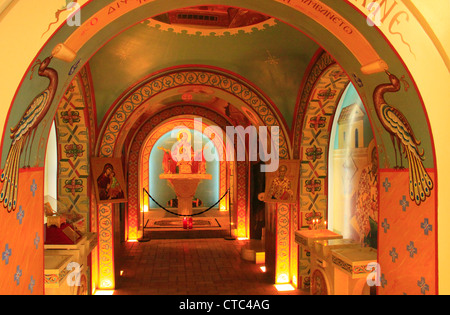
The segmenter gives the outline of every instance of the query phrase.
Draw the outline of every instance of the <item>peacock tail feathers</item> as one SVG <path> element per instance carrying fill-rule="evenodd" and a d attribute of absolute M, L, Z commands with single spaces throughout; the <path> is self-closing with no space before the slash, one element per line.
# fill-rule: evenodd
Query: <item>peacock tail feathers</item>
<path fill-rule="evenodd" d="M 421 159 L 420 159 L 414 154 L 410 151 L 406 149 L 406 152 L 409 164 L 409 176 L 410 180 L 409 183 L 409 187 L 410 199 L 414 201 L 418 205 L 431 195 L 431 191 L 434 185 L 432 180 L 425 169 Z"/>
<path fill-rule="evenodd" d="M 387 104 L 381 104 L 381 118 L 384 126 L 402 142 L 404 151 L 403 150 L 403 154 L 407 155 L 407 151 L 412 152 L 418 159 L 423 160 L 424 150 L 419 150 L 420 141 L 416 139 L 409 125 L 406 120 L 403 116 L 399 116 L 399 111 Z"/>
<path fill-rule="evenodd" d="M 37 120 L 40 116 L 46 106 L 49 99 L 49 95 L 50 91 L 46 89 L 35 98 L 33 100 L 26 112 L 24 113 L 19 122 L 15 127 L 11 128 L 11 138 L 14 139 L 13 143 L 25 135 L 35 124 Z"/>
<path fill-rule="evenodd" d="M 4 201 L 3 202 L 4 207 L 7 208 L 8 213 L 16 209 L 17 201 L 18 179 L 20 157 L 26 137 L 22 137 L 16 141 L 12 144 L 6 160 L 5 166 L 2 173 L 0 177 L 0 181 L 4 183 L 2 189 L 0 193 L 0 202 Z"/>

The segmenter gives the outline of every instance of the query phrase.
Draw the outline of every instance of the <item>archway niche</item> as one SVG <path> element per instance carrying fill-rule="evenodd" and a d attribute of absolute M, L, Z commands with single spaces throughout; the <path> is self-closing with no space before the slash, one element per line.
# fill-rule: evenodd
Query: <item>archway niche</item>
<path fill-rule="evenodd" d="M 353 85 L 349 84 L 343 94 L 337 107 L 330 136 L 328 167 L 328 228 L 340 234 L 345 238 L 360 242 L 364 246 L 369 246 L 377 249 L 378 209 L 378 154 L 375 140 L 370 121 L 364 106 Z"/>

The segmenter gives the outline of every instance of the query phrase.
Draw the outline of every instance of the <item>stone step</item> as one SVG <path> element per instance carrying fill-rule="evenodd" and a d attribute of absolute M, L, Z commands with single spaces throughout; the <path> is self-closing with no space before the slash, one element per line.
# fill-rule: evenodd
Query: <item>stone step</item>
<path fill-rule="evenodd" d="M 265 244 L 264 240 L 249 240 L 241 249 L 241 258 L 244 260 L 253 262 L 257 264 L 264 264 L 265 260 Z"/>
<path fill-rule="evenodd" d="M 222 238 L 228 235 L 230 231 L 223 229 L 194 229 L 186 230 L 182 229 L 174 230 L 176 229 L 170 230 L 145 229 L 145 237 L 152 239 L 185 239 L 208 238 Z"/>

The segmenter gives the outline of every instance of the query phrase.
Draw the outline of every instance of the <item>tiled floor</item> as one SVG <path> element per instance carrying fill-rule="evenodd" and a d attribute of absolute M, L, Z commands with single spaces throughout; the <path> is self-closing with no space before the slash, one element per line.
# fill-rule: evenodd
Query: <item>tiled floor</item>
<path fill-rule="evenodd" d="M 255 263 L 242 260 L 240 256 L 240 249 L 245 243 L 239 240 L 231 241 L 220 238 L 210 238 L 208 239 L 157 239 L 144 243 L 124 243 L 121 249 L 121 256 L 118 267 L 123 271 L 122 276 L 119 277 L 115 294 L 152 295 L 266 295 L 289 294 L 306 294 L 299 290 L 284 292 L 278 292 L 273 284 L 269 283 L 266 276 Z"/>

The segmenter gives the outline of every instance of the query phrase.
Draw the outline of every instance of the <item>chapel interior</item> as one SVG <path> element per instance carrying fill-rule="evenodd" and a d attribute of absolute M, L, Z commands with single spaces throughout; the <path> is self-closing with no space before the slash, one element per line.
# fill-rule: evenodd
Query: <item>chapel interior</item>
<path fill-rule="evenodd" d="M 0 294 L 5 295 L 209 295 L 238 294 L 247 295 L 444 295 L 450 293 L 450 258 L 449 207 L 448 122 L 450 91 L 450 3 L 446 0 L 423 1 L 419 0 L 238 0 L 138 0 L 55 0 L 37 1 L 1 0 L 0 4 L 0 56 L 6 61 L 0 71 L 1 130 L 0 195 Z"/>

